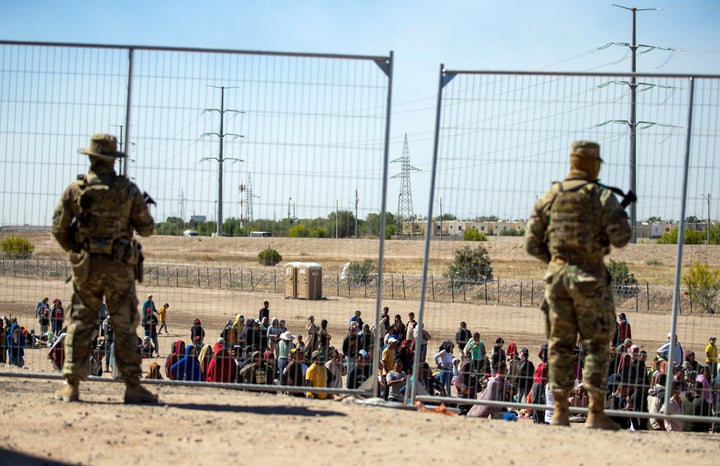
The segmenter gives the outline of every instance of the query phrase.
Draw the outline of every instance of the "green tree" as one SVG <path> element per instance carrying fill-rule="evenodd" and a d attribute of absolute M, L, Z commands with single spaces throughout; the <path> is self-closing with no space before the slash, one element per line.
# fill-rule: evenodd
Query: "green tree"
<path fill-rule="evenodd" d="M 476 284 L 493 280 L 493 269 L 486 249 L 480 245 L 473 249 L 468 246 L 455 250 L 455 258 L 453 263 L 449 265 L 448 270 L 444 276 L 451 282 L 453 287 L 461 287 L 470 284 Z"/>
<path fill-rule="evenodd" d="M 622 285 L 626 286 L 630 285 L 633 286 L 637 285 L 637 280 L 632 272 L 630 272 L 626 262 L 624 261 L 615 261 L 611 259 L 608 266 L 608 270 L 610 274 L 613 285 Z"/>
<path fill-rule="evenodd" d="M 178 236 L 182 235 L 185 228 L 185 222 L 181 218 L 172 216 L 167 218 L 165 222 L 160 222 L 156 224 L 156 229 L 155 233 L 159 235 L 165 235 Z"/>
<path fill-rule="evenodd" d="M 13 259 L 25 259 L 30 258 L 35 248 L 35 247 L 28 239 L 24 237 L 11 235 L 11 236 L 4 238 L 0 244 L 0 249 L 3 253 L 3 257 Z"/>
<path fill-rule="evenodd" d="M 705 243 L 706 239 L 706 233 L 689 229 L 686 229 L 685 232 L 684 244 L 701 244 Z M 657 240 L 657 244 L 677 244 L 678 238 L 678 234 L 679 228 L 677 227 L 672 230 L 664 234 Z"/>
<path fill-rule="evenodd" d="M 374 273 L 375 267 L 374 263 L 370 259 L 365 259 L 363 263 L 357 262 L 351 262 L 348 267 L 347 279 L 352 286 L 362 286 L 371 283 L 375 277 Z"/>
<path fill-rule="evenodd" d="M 311 231 L 304 225 L 299 223 L 290 227 L 288 231 L 288 235 L 293 238 L 305 238 L 310 237 Z"/>
<path fill-rule="evenodd" d="M 720 269 L 716 268 L 712 268 L 707 264 L 702 265 L 697 262 L 692 266 L 687 273 L 683 274 L 682 281 L 689 296 L 692 302 L 700 305 L 706 313 L 714 313 L 714 305 L 720 290 Z"/>
<path fill-rule="evenodd" d="M 499 217 L 498 217 L 494 215 L 482 215 L 484 216 L 479 216 L 475 218 L 475 221 L 480 222 L 495 222 L 499 221 Z"/>
<path fill-rule="evenodd" d="M 704 221 L 693 215 L 692 216 L 688 216 L 685 220 L 685 223 L 704 223 Z"/>
<path fill-rule="evenodd" d="M 483 232 L 482 232 L 475 228 L 470 228 L 472 229 L 467 229 L 463 231 L 463 241 L 487 241 L 487 235 Z"/>
<path fill-rule="evenodd" d="M 659 216 L 651 216 L 647 218 L 646 222 L 649 223 L 662 223 L 663 221 L 661 217 Z"/>
<path fill-rule="evenodd" d="M 268 266 L 274 266 L 282 261 L 282 257 L 278 251 L 269 247 L 260 252 L 258 255 L 258 262 L 263 265 Z"/>
<path fill-rule="evenodd" d="M 337 225 L 338 235 L 339 238 L 346 238 L 354 236 L 355 232 L 355 219 L 354 215 L 351 211 L 343 210 L 336 212 L 331 212 L 328 217 L 328 230 L 334 232 Z M 358 229 L 360 229 L 360 225 L 358 223 Z"/>
<path fill-rule="evenodd" d="M 379 213 L 371 213 L 366 216 L 365 222 L 364 220 L 363 224 L 362 233 L 365 236 L 374 237 L 378 237 L 380 233 L 380 223 L 381 217 Z M 386 238 L 389 238 L 387 234 L 387 230 L 390 225 L 395 226 L 395 217 L 391 212 L 386 212 L 385 218 Z"/>

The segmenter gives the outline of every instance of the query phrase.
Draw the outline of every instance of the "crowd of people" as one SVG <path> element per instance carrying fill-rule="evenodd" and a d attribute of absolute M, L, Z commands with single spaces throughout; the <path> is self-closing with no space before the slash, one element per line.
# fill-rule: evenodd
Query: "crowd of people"
<path fill-rule="evenodd" d="M 547 423 L 552 413 L 552 396 L 547 387 L 547 344 L 540 347 L 533 362 L 529 349 L 497 337 L 489 349 L 478 332 L 473 332 L 461 321 L 454 340 L 438 341 L 437 351 L 427 351 L 433 346 L 431 334 L 418 324 L 412 311 L 404 322 L 401 315 L 390 316 L 388 306 L 383 308 L 378 329 L 363 321 L 361 311 L 357 310 L 348 320 L 345 334 L 335 339 L 328 331 L 328 320 L 307 316 L 304 330 L 294 335 L 286 326 L 285 320 L 270 316 L 269 302 L 265 301 L 256 318 L 238 314 L 217 332 L 206 331 L 199 318 L 189 325 L 187 338 L 173 341 L 164 364 L 152 361 L 145 378 L 286 386 L 289 395 L 330 398 L 328 393 L 291 387 L 356 389 L 378 378 L 379 395 L 388 401 L 406 402 L 414 381 L 412 368 L 416 350 L 421 352 L 417 394 L 545 405 L 541 410 L 512 410 L 495 406 L 457 403 L 458 410 L 469 416 L 488 417 L 527 417 L 538 423 Z M 708 417 L 718 414 L 718 353 L 715 337 L 710 338 L 700 361 L 692 350 L 686 353 L 676 337 L 668 334 L 668 340 L 650 356 L 633 343 L 632 330 L 625 313 L 618 315 L 615 340 L 609 349 L 611 360 L 608 376 L 606 409 L 635 412 L 687 414 Z M 37 304 L 36 313 L 41 330 L 39 334 L 18 325 L 17 319 L 4 317 L 0 329 L 0 361 L 23 367 L 25 347 L 50 346 L 48 356 L 56 368 L 61 369 L 64 359 L 62 322 L 52 324 L 53 308 L 62 308 L 62 301 L 44 299 Z M 168 334 L 166 320 L 167 302 L 157 311 L 151 293 L 143 303 L 141 315 L 144 337 L 138 336 L 138 352 L 145 358 L 159 357 L 158 328 Z M 111 317 L 101 310 L 93 340 L 90 375 L 100 376 L 105 372 L 113 372 L 113 333 Z M 626 429 L 708 431 L 709 423 L 616 416 L 612 419 Z M 576 383 L 569 400 L 570 407 L 587 407 L 588 399 L 581 382 L 585 352 L 579 345 L 574 352 L 573 369 Z M 664 401 L 667 377 L 672 379 L 672 395 L 667 406 Z M 380 365 L 375 369 L 371 366 L 375 351 L 380 353 Z M 583 422 L 583 415 L 571 417 L 571 422 Z M 673 348 L 672 363 L 668 360 L 671 344 Z"/>

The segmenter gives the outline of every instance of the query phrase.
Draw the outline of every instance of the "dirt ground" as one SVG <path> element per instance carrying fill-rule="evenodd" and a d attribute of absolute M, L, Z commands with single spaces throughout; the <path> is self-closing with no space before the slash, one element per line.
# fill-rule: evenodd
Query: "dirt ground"
<path fill-rule="evenodd" d="M 205 387 L 151 385 L 162 401 L 158 406 L 125 406 L 122 402 L 123 387 L 109 378 L 81 384 L 81 403 L 64 404 L 51 399 L 60 379 L 26 377 L 29 373 L 52 372 L 44 348 L 27 350 L 28 368 L 17 371 L 25 377 L 10 376 L 8 366 L 0 366 L 0 393 L 5 401 L 1 407 L 0 464 L 144 464 L 154 461 L 170 464 L 263 464 L 291 462 L 326 465 L 345 464 L 379 464 L 385 461 L 448 464 L 477 460 L 500 464 L 548 464 L 607 465 L 625 462 L 636 465 L 710 461 L 720 453 L 720 436 L 709 434 L 587 431 L 580 423 L 569 428 L 553 428 L 522 420 L 515 422 L 484 420 L 376 406 L 351 399 L 324 401 Z M 138 298 L 153 291 L 158 305 L 166 300 L 171 302 L 169 318 L 170 335 L 160 335 L 161 363 L 175 339 L 188 339 L 191 320 L 198 316 L 212 338 L 237 311 L 255 317 L 263 299 L 271 302 L 272 315 L 283 317 L 292 333 L 303 333 L 305 317 L 310 313 L 330 320 L 330 333 L 341 340 L 344 324 L 355 309 L 362 309 L 364 318 L 375 313 L 375 300 L 337 298 L 319 301 L 283 300 L 280 295 L 200 289 L 152 289 L 139 285 Z M 508 308 L 457 303 L 442 305 L 442 317 L 427 320 L 436 340 L 454 335 L 458 321 L 465 320 L 489 338 L 498 335 L 514 335 L 535 353 L 543 337 L 539 312 L 532 308 Z M 251 262 L 248 241 L 229 242 L 235 238 L 208 238 L 196 245 L 191 238 L 151 238 L 144 243 L 150 261 L 194 261 L 199 253 L 212 262 Z M 33 322 L 32 309 L 41 295 L 69 296 L 69 286 L 57 281 L 2 278 L 1 306 L 26 322 Z M 377 257 L 370 241 L 365 251 L 356 243 L 344 244 L 312 242 L 277 243 L 285 259 L 340 264 L 349 257 Z M 621 253 L 616 259 L 661 269 L 664 277 L 674 262 L 675 248 L 637 245 Z M 685 347 L 698 350 L 706 344 L 707 332 L 719 332 L 715 316 L 685 316 L 679 322 L 678 333 Z M 632 314 L 633 331 L 642 347 L 651 350 L 664 341 L 667 326 L 657 324 L 658 315 Z M 498 242 L 487 245 L 499 263 L 519 265 L 522 252 L 517 242 Z M 411 263 L 422 256 L 422 246 L 414 244 L 394 245 L 392 254 L 386 250 L 389 263 Z M 418 302 L 397 300 L 382 302 L 403 316 L 418 309 Z M 36 251 L 41 258 L 62 257 L 50 241 L 41 240 Z M 702 254 L 717 266 L 715 248 Z M 208 251 L 199 251 L 193 246 L 206 247 Z"/>

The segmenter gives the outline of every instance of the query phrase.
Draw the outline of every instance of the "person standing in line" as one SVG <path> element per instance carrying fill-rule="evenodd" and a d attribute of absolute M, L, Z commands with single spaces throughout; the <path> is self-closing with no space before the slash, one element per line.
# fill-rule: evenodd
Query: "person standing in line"
<path fill-rule="evenodd" d="M 160 326 L 158 330 L 158 334 L 161 334 L 163 329 L 165 329 L 165 334 L 168 335 L 168 330 L 166 320 L 167 316 L 166 316 L 169 305 L 168 303 L 164 303 L 160 308 L 158 312 L 159 316 Z"/>
<path fill-rule="evenodd" d="M 124 398 L 125 403 L 157 402 L 157 396 L 141 386 L 141 357 L 137 350 L 138 303 L 134 281 L 142 281 L 142 253 L 140 244 L 133 238 L 135 231 L 142 236 L 150 236 L 154 229 L 154 221 L 150 214 L 147 203 L 153 201 L 124 176 L 115 174 L 114 165 L 116 159 L 126 155 L 117 151 L 117 138 L 106 133 L 91 136 L 89 148 L 79 149 L 79 153 L 89 155 L 91 169 L 67 187 L 54 213 L 52 229 L 53 236 L 68 254 L 72 269 L 72 295 L 69 310 L 69 322 L 65 343 L 66 357 L 63 367 L 64 385 L 54 394 L 57 399 L 67 402 L 79 402 L 79 382 L 88 377 L 92 341 L 98 317 L 98 311 L 105 297 L 114 332 L 114 375 L 122 377 L 126 386 Z"/>
<path fill-rule="evenodd" d="M 154 303 L 152 294 L 148 294 L 145 301 L 143 302 L 142 309 L 142 317 L 145 318 L 149 316 L 154 314 L 158 314 L 157 310 Z"/>
<path fill-rule="evenodd" d="M 65 315 L 65 311 L 62 302 L 58 297 L 53 300 L 53 304 L 50 310 L 50 321 L 53 335 L 58 335 L 63 327 L 64 323 Z"/>
<path fill-rule="evenodd" d="M 716 345 L 716 337 L 709 337 L 709 342 L 705 349 L 706 357 L 705 361 L 710 370 L 710 384 L 713 385 L 717 377 L 718 357 L 718 349 Z"/>
<path fill-rule="evenodd" d="M 39 322 L 41 335 L 47 334 L 49 328 L 50 322 L 50 307 L 48 303 L 49 301 L 49 297 L 44 297 L 41 301 L 37 303 L 35 310 L 36 317 L 37 317 Z"/>
<path fill-rule="evenodd" d="M 269 319 L 270 317 L 269 301 L 264 301 L 263 306 L 259 311 L 259 315 L 258 319 L 261 323 L 265 317 Z"/>
<path fill-rule="evenodd" d="M 549 382 L 554 401 L 552 424 L 569 426 L 568 399 L 574 384 L 572 369 L 573 352 L 579 335 L 587 352 L 583 373 L 583 385 L 589 395 L 589 414 L 585 425 L 590 428 L 616 430 L 620 428 L 604 412 L 609 362 L 609 346 L 616 332 L 616 323 L 610 276 L 602 258 L 610 252 L 611 246 L 618 248 L 625 246 L 630 240 L 631 230 L 626 213 L 611 190 L 599 184 L 598 176 L 602 162 L 599 143 L 587 141 L 576 141 L 571 144 L 570 172 L 563 181 L 554 183 L 549 191 L 536 202 L 527 225 L 525 237 L 525 248 L 528 253 L 547 264 L 545 298 L 549 340 Z"/>

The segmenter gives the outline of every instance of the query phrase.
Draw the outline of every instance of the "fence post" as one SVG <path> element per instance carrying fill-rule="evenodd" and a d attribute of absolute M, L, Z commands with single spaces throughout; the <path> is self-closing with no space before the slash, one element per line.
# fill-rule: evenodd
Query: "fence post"
<path fill-rule="evenodd" d="M 406 299 L 406 294 L 405 279 L 404 275 L 405 274 L 401 275 L 402 279 L 402 285 L 403 295 L 403 299 Z"/>
<path fill-rule="evenodd" d="M 497 304 L 500 304 L 500 279 L 498 276 L 497 283 Z"/>
<path fill-rule="evenodd" d="M 650 308 L 650 299 L 649 286 L 649 282 L 646 282 L 646 294 L 647 310 L 649 314 Z"/>
<path fill-rule="evenodd" d="M 435 296 L 434 281 L 434 277 L 435 276 L 431 275 L 431 284 L 432 300 L 435 301 Z"/>
<path fill-rule="evenodd" d="M 339 291 L 340 280 L 340 276 L 337 272 L 336 275 L 336 296 L 340 296 Z"/>
<path fill-rule="evenodd" d="M 534 279 L 532 279 L 531 282 L 531 291 L 530 295 L 531 299 L 531 307 L 534 307 Z"/>
<path fill-rule="evenodd" d="M 485 304 L 488 304 L 488 294 L 487 285 L 487 281 L 484 282 L 485 298 Z"/>
<path fill-rule="evenodd" d="M 274 269 L 273 272 L 273 288 L 275 293 L 277 293 L 277 269 Z"/>
<path fill-rule="evenodd" d="M 523 301 L 522 287 L 523 283 L 524 282 L 520 281 L 519 289 L 520 293 L 520 301 L 519 306 L 522 307 Z"/>
<path fill-rule="evenodd" d="M 394 274 L 391 274 L 391 298 L 394 298 Z"/>
<path fill-rule="evenodd" d="M 455 303 L 455 292 L 454 281 L 452 277 L 450 280 L 451 299 L 451 302 Z"/>

